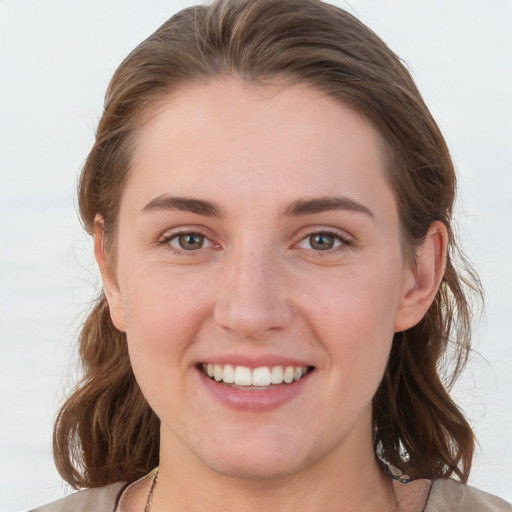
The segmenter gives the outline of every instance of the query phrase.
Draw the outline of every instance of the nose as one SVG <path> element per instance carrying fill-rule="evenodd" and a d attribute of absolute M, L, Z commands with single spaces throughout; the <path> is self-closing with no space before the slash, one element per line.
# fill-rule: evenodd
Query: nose
<path fill-rule="evenodd" d="M 272 332 L 282 331 L 291 323 L 293 315 L 293 308 L 287 297 L 287 292 L 283 272 L 275 258 L 263 251 L 254 250 L 235 255 L 227 264 L 215 305 L 214 318 L 217 324 L 241 338 L 255 340 L 262 340 Z"/>

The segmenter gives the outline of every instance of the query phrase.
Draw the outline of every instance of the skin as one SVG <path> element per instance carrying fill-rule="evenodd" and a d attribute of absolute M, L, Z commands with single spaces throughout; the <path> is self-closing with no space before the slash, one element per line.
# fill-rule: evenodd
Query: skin
<path fill-rule="evenodd" d="M 372 445 L 371 403 L 386 367 L 393 334 L 417 324 L 431 304 L 442 276 L 447 233 L 441 223 L 432 223 L 413 270 L 403 260 L 396 200 L 386 180 L 381 136 L 371 124 L 343 104 L 308 86 L 258 87 L 225 78 L 181 90 L 165 100 L 139 131 L 131 173 L 121 199 L 115 258 L 105 254 L 101 218 L 96 222 L 96 254 L 115 326 L 126 333 L 134 372 L 146 398 L 162 421 L 160 471 L 151 511 L 178 510 L 262 511 L 398 510 L 390 485 L 375 461 Z M 197 364 L 243 356 L 250 362 L 260 357 L 295 358 L 314 368 L 294 397 L 269 410 L 241 409 L 228 406 L 209 392 Z M 122 497 L 121 510 L 143 510 L 149 484 L 146 478 Z M 298 201 L 341 196 L 351 202 L 315 212 L 292 211 Z M 190 204 L 161 201 L 170 196 L 212 202 L 218 211 L 190 211 Z M 195 250 L 181 249 L 176 233 L 197 233 L 202 246 Z M 310 235 L 326 233 L 334 248 L 321 251 Z"/>

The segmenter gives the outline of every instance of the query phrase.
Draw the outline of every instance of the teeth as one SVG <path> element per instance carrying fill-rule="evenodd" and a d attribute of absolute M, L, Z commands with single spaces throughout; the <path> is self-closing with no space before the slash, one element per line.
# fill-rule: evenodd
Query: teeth
<path fill-rule="evenodd" d="M 237 366 L 234 373 L 234 383 L 241 386 L 252 386 L 252 374 L 250 369 L 246 367 L 241 366 Z"/>
<path fill-rule="evenodd" d="M 226 383 L 234 383 L 235 379 L 234 374 L 235 370 L 233 366 L 228 364 L 229 365 L 224 365 L 223 374 L 223 376 L 222 380 Z"/>
<path fill-rule="evenodd" d="M 289 383 L 293 382 L 293 380 L 295 373 L 295 369 L 292 367 L 286 367 L 285 371 L 284 372 L 284 381 L 285 383 Z"/>
<path fill-rule="evenodd" d="M 269 387 L 272 384 L 278 385 L 284 383 L 289 384 L 302 378 L 308 371 L 307 367 L 284 366 L 265 366 L 252 369 L 242 366 L 235 366 L 228 364 L 224 365 L 208 363 L 202 365 L 203 371 L 211 378 L 218 382 L 222 381 L 228 384 L 234 384 L 238 386 Z"/>
<path fill-rule="evenodd" d="M 269 386 L 271 382 L 271 370 L 267 367 L 259 367 L 253 370 L 252 379 L 252 386 Z"/>
<path fill-rule="evenodd" d="M 271 383 L 274 384 L 279 384 L 283 382 L 283 368 L 280 366 L 274 366 L 273 368 L 272 366 L 271 377 Z"/>
<path fill-rule="evenodd" d="M 223 369 L 220 365 L 216 364 L 214 366 L 214 379 L 217 381 L 221 381 L 223 378 Z"/>

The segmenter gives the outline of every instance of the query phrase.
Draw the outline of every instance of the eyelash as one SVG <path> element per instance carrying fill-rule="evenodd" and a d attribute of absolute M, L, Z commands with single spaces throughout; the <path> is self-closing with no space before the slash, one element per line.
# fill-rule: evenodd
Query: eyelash
<path fill-rule="evenodd" d="M 329 249 L 321 250 L 307 249 L 313 257 L 318 258 L 330 256 L 337 254 L 348 249 L 350 247 L 356 246 L 355 245 L 354 241 L 346 236 L 344 236 L 337 231 L 326 229 L 321 229 L 321 230 L 308 233 L 307 235 L 301 238 L 297 245 L 313 237 L 318 235 L 332 237 L 336 241 L 340 242 L 340 244 Z"/>
<path fill-rule="evenodd" d="M 208 236 L 199 231 L 187 230 L 176 232 L 162 238 L 158 242 L 158 246 L 163 246 L 177 256 L 197 256 L 198 252 L 211 247 L 218 248 L 219 246 L 212 242 Z M 323 250 L 305 249 L 315 257 L 323 257 L 336 254 L 349 248 L 355 246 L 354 241 L 334 230 L 323 229 L 318 231 L 313 231 L 304 236 L 294 245 L 295 247 L 314 236 L 326 236 L 331 237 L 341 243 L 333 248 Z M 209 242 L 210 247 L 201 247 L 196 250 L 187 250 L 174 247 L 170 242 L 183 235 L 198 236 Z"/>
<path fill-rule="evenodd" d="M 171 245 L 171 241 L 180 237 L 188 235 L 191 236 L 197 236 L 201 237 L 206 241 L 210 243 L 213 248 L 217 246 L 212 242 L 208 236 L 204 234 L 199 231 L 187 230 L 176 232 L 164 237 L 160 240 L 159 239 L 158 245 L 163 246 L 174 254 L 178 256 L 195 256 L 205 247 L 202 247 L 196 250 L 190 250 L 180 249 Z"/>

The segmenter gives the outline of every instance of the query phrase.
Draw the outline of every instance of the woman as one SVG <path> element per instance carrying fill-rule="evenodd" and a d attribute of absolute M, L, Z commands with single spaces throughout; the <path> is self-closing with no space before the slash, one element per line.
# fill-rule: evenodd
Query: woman
<path fill-rule="evenodd" d="M 87 374 L 60 411 L 55 428 L 55 459 L 63 478 L 75 488 L 90 488 L 40 510 L 292 510 L 430 511 L 439 510 L 511 510 L 505 502 L 467 486 L 475 440 L 470 426 L 449 395 L 438 374 L 439 363 L 449 347 L 454 351 L 454 379 L 464 364 L 469 347 L 471 314 L 468 293 L 480 294 L 479 282 L 467 265 L 453 265 L 457 247 L 450 226 L 456 179 L 445 142 L 406 69 L 375 34 L 346 12 L 315 0 L 224 0 L 178 13 L 129 55 L 112 78 L 97 136 L 82 173 L 79 196 L 83 224 L 95 239 L 95 253 L 105 287 L 81 332 L 80 351 Z"/>

